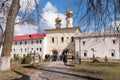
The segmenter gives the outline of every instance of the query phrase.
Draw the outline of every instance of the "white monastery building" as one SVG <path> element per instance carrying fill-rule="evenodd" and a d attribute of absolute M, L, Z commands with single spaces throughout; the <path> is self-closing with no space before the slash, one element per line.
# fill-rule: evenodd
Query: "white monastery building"
<path fill-rule="evenodd" d="M 106 33 L 100 32 L 102 33 L 97 32 L 93 33 L 89 33 L 81 32 L 80 28 L 78 27 L 73 27 L 73 20 L 72 15 L 73 17 L 73 12 L 70 10 L 69 9 L 66 13 L 66 28 L 61 28 L 61 21 L 62 21 L 58 16 L 55 20 L 56 24 L 55 23 L 56 28 L 54 29 L 49 29 L 45 30 L 45 33 L 31 34 L 18 36 L 14 36 L 13 41 L 13 43 L 11 51 L 11 58 L 13 58 L 17 55 L 21 57 L 29 53 L 34 53 L 32 52 L 38 53 L 44 59 L 46 54 L 51 55 L 57 56 L 63 54 L 61 53 L 67 52 L 68 54 L 68 55 L 77 57 L 83 59 L 89 59 L 93 57 L 94 54 L 95 56 L 96 57 L 101 58 L 105 58 L 105 56 L 110 59 L 120 59 L 120 35 L 116 33 L 112 33 L 108 32 Z"/>
<path fill-rule="evenodd" d="M 85 59 L 89 59 L 93 57 L 93 55 L 98 58 L 100 59 L 104 59 L 105 57 L 105 56 L 109 59 L 120 59 L 120 34 L 111 32 L 105 32 L 107 33 L 101 32 L 102 33 L 97 32 L 93 33 L 79 33 L 73 37 L 75 37 L 75 52 L 79 57 L 80 58 Z"/>

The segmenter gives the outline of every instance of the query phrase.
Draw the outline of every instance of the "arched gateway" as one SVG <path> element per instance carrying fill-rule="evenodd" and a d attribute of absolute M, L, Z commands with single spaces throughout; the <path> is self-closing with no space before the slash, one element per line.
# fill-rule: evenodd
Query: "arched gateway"
<path fill-rule="evenodd" d="M 52 60 L 55 61 L 57 60 L 58 55 L 58 51 L 56 50 L 52 50 Z"/>

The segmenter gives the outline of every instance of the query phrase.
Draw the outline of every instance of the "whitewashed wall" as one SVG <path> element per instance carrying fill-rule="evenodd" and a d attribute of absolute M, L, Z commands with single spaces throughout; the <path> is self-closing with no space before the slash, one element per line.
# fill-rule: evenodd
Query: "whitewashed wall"
<path fill-rule="evenodd" d="M 72 38 L 73 36 L 76 32 L 79 32 L 79 28 L 74 29 L 76 28 L 63 28 L 65 29 L 56 30 L 58 29 L 50 30 L 46 31 L 46 54 L 51 54 L 52 56 L 52 50 L 57 50 L 59 55 L 62 53 L 65 48 L 68 48 L 66 47 L 70 44 L 71 40 L 71 36 Z M 64 42 L 61 42 L 61 37 L 64 37 Z M 54 38 L 54 43 L 52 43 L 52 38 Z"/>
<path fill-rule="evenodd" d="M 21 57 L 23 57 L 24 53 L 25 55 L 31 52 L 34 52 L 35 50 L 35 52 L 40 54 L 41 55 L 42 55 L 43 45 L 43 39 L 39 39 L 35 39 L 33 40 L 27 40 L 19 41 L 14 41 L 12 46 L 11 57 L 12 58 L 14 58 L 14 54 L 17 54 Z M 17 45 L 15 45 L 15 42 L 17 42 Z M 25 41 L 28 43 L 26 44 L 25 45 Z M 30 42 L 33 41 L 33 44 Z M 20 43 L 20 42 L 22 42 L 21 46 Z M 38 40 L 38 44 L 37 41 L 37 40 Z M 41 44 L 40 41 L 40 40 L 41 40 Z M 40 50 L 41 47 L 41 52 Z M 38 51 L 37 49 L 38 47 Z M 21 50 L 22 48 L 22 52 Z M 25 51 L 25 49 L 26 49 L 26 50 Z M 32 49 L 33 49 L 33 50 L 32 51 Z"/>
<path fill-rule="evenodd" d="M 119 40 L 117 37 L 108 37 L 102 38 L 104 37 L 100 37 L 94 38 L 96 37 L 81 38 L 80 41 L 81 39 L 80 43 L 79 43 L 78 39 L 79 41 L 80 35 L 79 37 L 74 39 L 76 39 L 75 42 L 75 47 L 76 45 L 75 49 L 76 47 L 75 51 L 80 51 L 82 59 L 83 58 L 92 58 L 94 53 L 94 55 L 96 56 L 94 57 L 105 58 L 106 55 L 109 59 L 120 59 L 120 57 L 119 46 L 120 48 L 119 43 L 120 45 Z M 113 43 L 113 40 L 115 40 L 115 43 Z M 80 46 L 80 50 L 78 50 L 79 48 Z M 114 56 L 112 55 L 114 52 Z M 94 49 L 94 52 L 93 51 L 92 49 Z M 86 52 L 86 57 L 85 55 Z"/>

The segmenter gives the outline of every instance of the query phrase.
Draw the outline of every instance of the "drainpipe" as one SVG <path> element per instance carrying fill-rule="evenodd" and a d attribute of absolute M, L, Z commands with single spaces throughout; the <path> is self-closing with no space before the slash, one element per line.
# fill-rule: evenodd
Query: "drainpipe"
<path fill-rule="evenodd" d="M 81 38 L 79 38 L 79 48 L 78 59 L 79 64 L 81 64 Z"/>
<path fill-rule="evenodd" d="M 120 60 L 120 33 L 118 31 L 117 36 L 119 41 L 118 41 L 119 53 L 119 62 Z"/>

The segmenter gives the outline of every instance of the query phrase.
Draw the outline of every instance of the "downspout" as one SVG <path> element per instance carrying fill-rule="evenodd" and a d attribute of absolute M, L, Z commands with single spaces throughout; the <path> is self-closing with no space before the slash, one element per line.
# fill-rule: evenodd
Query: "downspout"
<path fill-rule="evenodd" d="M 78 61 L 80 65 L 81 63 L 81 38 L 79 38 L 79 53 L 78 57 L 79 55 L 78 60 L 80 61 Z"/>
<path fill-rule="evenodd" d="M 118 60 L 120 61 L 120 33 L 118 32 L 117 36 L 119 41 L 118 42 L 119 52 L 119 56 Z"/>

